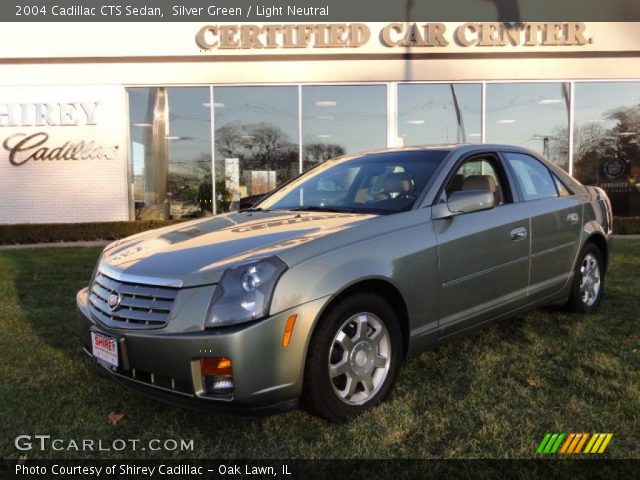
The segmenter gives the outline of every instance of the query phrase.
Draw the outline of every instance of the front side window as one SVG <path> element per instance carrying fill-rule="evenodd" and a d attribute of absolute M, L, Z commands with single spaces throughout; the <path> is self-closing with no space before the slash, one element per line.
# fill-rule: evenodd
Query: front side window
<path fill-rule="evenodd" d="M 472 158 L 464 162 L 457 170 L 445 189 L 446 196 L 449 197 L 453 192 L 463 190 L 490 190 L 494 195 L 495 203 L 496 207 L 509 201 L 509 195 L 503 180 L 504 176 L 500 174 L 500 168 L 497 159 L 492 156 L 481 156 Z"/>
<path fill-rule="evenodd" d="M 528 155 L 515 153 L 505 153 L 506 157 L 514 172 L 523 195 L 525 201 L 554 197 L 558 196 L 555 185 L 550 172 L 540 161 Z"/>
<path fill-rule="evenodd" d="M 350 157 L 328 161 L 304 175 L 260 203 L 257 208 L 276 210 L 309 210 L 388 214 L 407 210 L 411 208 L 439 165 L 448 152 L 444 150 L 431 150 L 415 152 L 393 152 Z"/>

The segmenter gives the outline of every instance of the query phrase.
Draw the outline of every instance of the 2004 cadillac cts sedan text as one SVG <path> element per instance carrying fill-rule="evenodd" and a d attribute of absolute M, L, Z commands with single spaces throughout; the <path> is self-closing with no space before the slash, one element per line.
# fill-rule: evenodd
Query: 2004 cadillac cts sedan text
<path fill-rule="evenodd" d="M 342 420 L 378 404 L 390 392 L 402 360 L 492 320 L 545 304 L 568 304 L 575 312 L 593 312 L 600 304 L 610 247 L 612 214 L 609 201 L 602 189 L 581 185 L 561 169 L 526 149 L 499 145 L 414 147 L 365 153 L 329 160 L 276 190 L 252 208 L 175 225 L 117 241 L 103 250 L 89 285 L 77 294 L 81 338 L 85 351 L 117 379 L 156 398 L 208 408 L 223 413 L 255 414 L 293 407 L 300 402 L 310 411 L 331 420 Z"/>

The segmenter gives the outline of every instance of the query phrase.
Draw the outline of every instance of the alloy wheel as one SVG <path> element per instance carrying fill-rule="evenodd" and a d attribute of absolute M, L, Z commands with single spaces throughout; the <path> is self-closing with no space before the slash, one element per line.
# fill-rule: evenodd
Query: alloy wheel
<path fill-rule="evenodd" d="M 595 303 L 599 294 L 601 286 L 601 279 L 599 262 L 593 254 L 588 253 L 583 259 L 580 269 L 581 278 L 580 283 L 580 294 L 583 304 L 589 307 Z"/>
<path fill-rule="evenodd" d="M 335 335 L 330 349 L 328 363 L 329 375 L 334 392 L 339 399 L 348 405 L 360 405 L 368 401 L 375 396 L 383 384 L 390 370 L 391 358 L 391 343 L 389 334 L 385 325 L 379 317 L 372 313 L 362 312 L 352 316 L 344 322 Z"/>

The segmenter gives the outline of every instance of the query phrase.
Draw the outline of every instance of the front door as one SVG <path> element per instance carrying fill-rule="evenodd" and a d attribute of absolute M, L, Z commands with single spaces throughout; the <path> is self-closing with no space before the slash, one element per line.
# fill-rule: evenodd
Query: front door
<path fill-rule="evenodd" d="M 450 195 L 454 190 L 489 189 L 494 193 L 496 207 L 482 211 L 457 215 L 449 218 L 434 220 L 434 226 L 437 237 L 439 265 L 439 330 L 442 337 L 470 327 L 477 323 L 514 308 L 526 302 L 529 267 L 529 218 L 520 205 L 512 203 L 513 197 L 502 165 L 495 154 L 483 154 L 464 161 L 444 189 L 443 196 Z"/>

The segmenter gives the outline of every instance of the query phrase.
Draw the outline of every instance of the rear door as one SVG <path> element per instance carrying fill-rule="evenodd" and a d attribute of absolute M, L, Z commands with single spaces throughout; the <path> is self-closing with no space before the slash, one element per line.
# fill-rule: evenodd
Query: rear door
<path fill-rule="evenodd" d="M 496 153 L 485 153 L 469 157 L 456 167 L 443 189 L 440 201 L 446 201 L 446 197 L 458 189 L 476 189 L 484 185 L 493 190 L 497 206 L 491 209 L 434 220 L 434 228 L 437 236 L 439 265 L 439 328 L 441 337 L 463 330 L 500 313 L 508 311 L 525 302 L 528 279 L 529 259 L 528 214 L 515 202 L 504 167 Z"/>
<path fill-rule="evenodd" d="M 582 207 L 578 198 L 537 158 L 523 153 L 503 152 L 504 157 L 516 180 L 523 209 L 527 211 L 531 220 L 531 268 L 528 292 L 531 301 L 556 293 L 565 285 L 573 268 L 577 253 L 582 225 Z"/>

